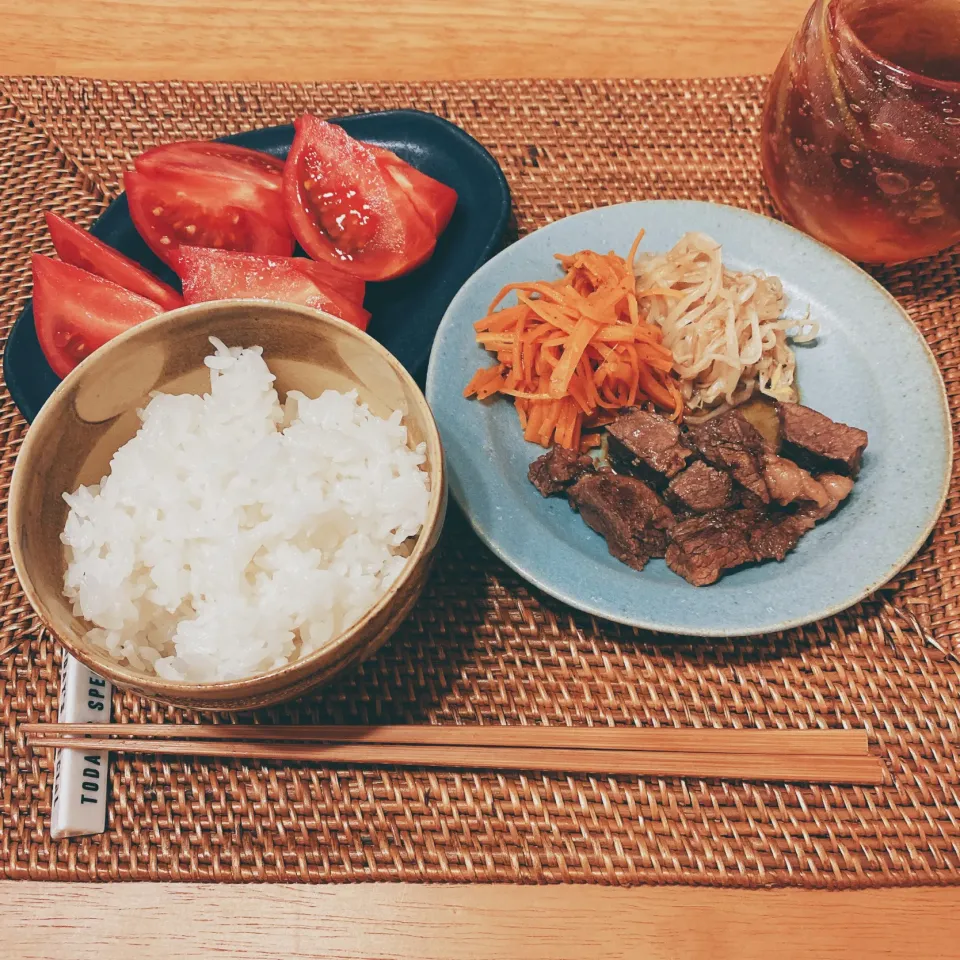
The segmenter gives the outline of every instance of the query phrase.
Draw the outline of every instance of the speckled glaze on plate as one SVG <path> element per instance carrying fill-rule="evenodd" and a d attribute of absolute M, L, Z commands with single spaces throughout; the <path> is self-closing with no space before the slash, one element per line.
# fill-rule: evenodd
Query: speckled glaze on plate
<path fill-rule="evenodd" d="M 914 556 L 932 529 L 944 505 L 951 470 L 952 433 L 943 381 L 933 356 L 915 325 L 888 292 L 849 260 L 787 225 L 737 208 L 691 201 L 646 201 L 600 208 L 560 220 L 520 240 L 480 268 L 452 301 L 437 333 L 427 377 L 427 394 L 445 446 L 452 494 L 483 541 L 505 562 L 531 583 L 573 607 L 617 622 L 672 633 L 708 636 L 756 635 L 805 624 L 843 610 L 882 586 Z M 789 299 L 788 316 L 803 316 L 807 309 L 823 328 L 816 346 L 797 348 L 799 380 L 803 401 L 833 418 L 866 429 L 870 438 L 861 475 L 848 502 L 835 516 L 809 533 L 783 563 L 768 562 L 731 573 L 710 587 L 694 588 L 657 560 L 638 573 L 610 557 L 605 544 L 562 499 L 543 500 L 526 478 L 528 465 L 543 449 L 524 441 L 511 403 L 502 399 L 485 403 L 463 399 L 462 389 L 478 366 L 490 364 L 489 355 L 475 343 L 472 326 L 505 283 L 559 276 L 554 254 L 588 248 L 625 253 L 639 228 L 647 230 L 641 250 L 662 252 L 688 231 L 704 231 L 722 243 L 724 263 L 737 270 L 758 269 L 780 276 Z"/>

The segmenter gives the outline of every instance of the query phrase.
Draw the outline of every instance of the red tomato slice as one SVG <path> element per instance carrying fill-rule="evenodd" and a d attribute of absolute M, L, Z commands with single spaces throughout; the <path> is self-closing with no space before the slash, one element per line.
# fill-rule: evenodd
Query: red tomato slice
<path fill-rule="evenodd" d="M 366 329 L 370 314 L 340 288 L 330 285 L 329 279 L 333 271 L 326 265 L 298 257 L 260 256 L 214 249 L 183 247 L 180 252 L 179 270 L 187 303 L 196 303 L 213 300 L 245 298 L 275 300 L 306 305 L 344 319 L 362 330 Z"/>
<path fill-rule="evenodd" d="M 232 179 L 246 180 L 273 191 L 282 190 L 283 161 L 266 153 L 234 145 L 207 141 L 182 141 L 150 148 L 133 161 L 137 171 L 145 174 L 166 172 L 174 168 L 220 176 Z"/>
<path fill-rule="evenodd" d="M 301 257 L 296 259 L 301 270 L 307 272 L 323 289 L 337 292 L 348 301 L 358 306 L 363 305 L 366 288 L 366 283 L 363 279 L 346 274 L 325 262 L 310 260 Z"/>
<path fill-rule="evenodd" d="M 53 244 L 61 260 L 119 285 L 169 310 L 175 309 L 184 303 L 182 296 L 148 272 L 135 262 L 70 221 L 48 211 L 45 218 Z"/>
<path fill-rule="evenodd" d="M 366 287 L 366 281 L 347 274 L 325 262 L 312 260 L 302 257 L 265 257 L 249 254 L 237 254 L 234 262 L 240 264 L 241 258 L 251 266 L 255 266 L 254 261 L 262 263 L 269 261 L 275 263 L 291 260 L 295 266 L 325 292 L 335 292 L 348 302 L 362 308 Z M 206 254 L 225 253 L 219 262 L 228 264 L 227 251 L 219 251 L 207 248 L 196 248 Z M 181 249 L 181 266 L 177 267 L 178 275 L 183 276 L 183 256 L 194 248 L 185 248 Z M 199 262 L 198 258 L 188 258 L 187 262 L 194 264 Z"/>
<path fill-rule="evenodd" d="M 128 170 L 124 176 L 130 215 L 137 230 L 158 256 L 174 268 L 177 264 L 177 252 L 180 245 L 211 247 L 263 254 L 291 255 L 294 244 L 293 238 L 283 219 L 282 195 L 264 189 L 249 181 L 205 175 L 175 168 L 146 174 Z"/>
<path fill-rule="evenodd" d="M 440 235 L 449 223 L 455 208 L 458 198 L 456 190 L 432 178 L 413 167 L 391 151 L 371 145 L 367 145 L 380 164 L 394 179 L 407 195 L 417 212 L 436 236 Z"/>
<path fill-rule="evenodd" d="M 284 171 L 284 193 L 288 223 L 307 254 L 366 280 L 384 280 L 406 273 L 430 258 L 436 239 L 396 180 L 382 169 L 367 146 L 348 136 L 341 128 L 305 114 L 296 121 L 296 133 Z"/>
<path fill-rule="evenodd" d="M 40 255 L 34 255 L 32 261 L 34 282 L 33 297 L 34 324 L 41 348 L 54 373 L 62 377 L 98 348 L 128 328 L 163 312 L 160 306 L 118 285 L 72 265 Z"/>

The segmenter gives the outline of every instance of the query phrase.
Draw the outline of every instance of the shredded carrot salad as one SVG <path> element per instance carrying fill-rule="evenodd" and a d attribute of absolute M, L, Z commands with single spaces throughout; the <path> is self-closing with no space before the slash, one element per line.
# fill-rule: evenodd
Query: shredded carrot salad
<path fill-rule="evenodd" d="M 464 396 L 485 399 L 497 393 L 513 397 L 525 439 L 548 447 L 555 443 L 570 449 L 587 449 L 600 443 L 598 429 L 611 421 L 622 408 L 650 402 L 679 420 L 684 408 L 671 350 L 664 345 L 661 327 L 642 321 L 638 301 L 646 296 L 672 294 L 662 290 L 638 291 L 631 265 L 643 234 L 641 230 L 627 258 L 585 250 L 569 256 L 556 255 L 566 275 L 555 282 L 510 283 L 495 297 L 487 316 L 475 323 L 477 341 L 497 356 L 494 367 L 479 369 L 464 390 Z M 495 309 L 512 290 L 516 292 L 518 304 L 499 310 Z"/>

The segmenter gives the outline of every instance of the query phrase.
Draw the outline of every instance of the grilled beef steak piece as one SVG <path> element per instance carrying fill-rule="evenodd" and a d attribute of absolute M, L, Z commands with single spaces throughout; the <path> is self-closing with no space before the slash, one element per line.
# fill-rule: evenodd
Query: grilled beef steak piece
<path fill-rule="evenodd" d="M 815 480 L 825 496 L 822 504 L 810 500 L 802 504 L 791 514 L 771 510 L 765 519 L 751 527 L 748 533 L 748 540 L 758 560 L 773 559 L 780 561 L 796 546 L 802 536 L 810 530 L 821 520 L 830 515 L 852 490 L 853 482 L 850 478 L 834 474 L 823 474 Z"/>
<path fill-rule="evenodd" d="M 818 520 L 823 519 L 830 515 L 837 507 L 850 493 L 855 485 L 850 477 L 829 473 L 823 473 L 816 480 L 823 486 L 827 493 L 829 500 L 828 504 L 819 511 Z"/>
<path fill-rule="evenodd" d="M 826 506 L 829 501 L 828 493 L 821 484 L 805 470 L 792 461 L 768 452 L 764 459 L 764 468 L 763 477 L 771 499 L 783 506 L 799 501 L 810 501 L 821 507 Z"/>
<path fill-rule="evenodd" d="M 583 475 L 568 491 L 571 505 L 580 512 L 585 522 L 605 538 L 611 555 L 640 571 L 651 557 L 662 557 L 666 548 L 666 530 L 674 524 L 673 514 L 656 493 L 640 480 L 606 471 Z"/>
<path fill-rule="evenodd" d="M 813 526 L 815 522 L 808 524 L 806 519 L 797 514 L 785 514 L 781 515 L 771 515 L 748 529 L 747 540 L 756 560 L 774 559 L 780 562 L 796 546 L 803 534 Z"/>
<path fill-rule="evenodd" d="M 683 470 L 692 452 L 684 442 L 678 425 L 656 414 L 638 410 L 617 419 L 607 426 L 608 447 L 611 458 L 621 467 L 633 471 L 650 482 L 662 482 L 662 478 L 670 479 Z"/>
<path fill-rule="evenodd" d="M 816 479 L 826 493 L 826 501 L 821 504 L 812 503 L 801 504 L 797 510 L 790 516 L 803 526 L 803 532 L 810 530 L 820 521 L 831 515 L 852 490 L 855 482 L 850 478 L 842 475 L 825 473 L 821 475 Z"/>
<path fill-rule="evenodd" d="M 589 457 L 556 445 L 548 452 L 531 463 L 528 472 L 528 478 L 544 497 L 563 493 L 584 474 L 594 470 L 594 461 Z"/>
<path fill-rule="evenodd" d="M 755 556 L 748 540 L 748 532 L 757 512 L 750 510 L 717 510 L 678 522 L 670 531 L 665 557 L 669 568 L 695 586 L 701 586 L 715 583 L 724 572 L 753 561 Z"/>
<path fill-rule="evenodd" d="M 742 491 L 739 498 L 741 506 L 731 509 L 713 511 L 678 522 L 669 532 L 666 559 L 669 568 L 697 586 L 713 583 L 726 571 L 750 562 L 774 559 L 780 561 L 796 546 L 802 536 L 833 511 L 852 489 L 853 481 L 849 478 L 833 474 L 823 474 L 814 481 L 823 495 L 823 503 L 811 499 L 799 500 L 797 508 L 791 512 L 772 506 L 765 507 L 758 497 L 747 491 Z"/>
<path fill-rule="evenodd" d="M 851 491 L 868 438 L 864 431 L 838 423 L 801 405 L 781 403 L 766 409 L 779 428 L 779 450 L 736 408 L 701 424 L 683 428 L 657 414 L 634 409 L 607 426 L 609 459 L 622 474 L 607 467 L 598 469 L 592 459 L 556 446 L 529 466 L 529 479 L 545 497 L 564 493 L 587 524 L 606 539 L 610 554 L 638 571 L 652 558 L 665 557 L 668 567 L 696 587 L 715 583 L 725 572 L 750 563 L 783 559 L 817 523 L 830 515 Z"/>
<path fill-rule="evenodd" d="M 666 494 L 667 500 L 678 508 L 697 513 L 704 513 L 722 508 L 729 505 L 732 498 L 733 484 L 729 474 L 698 460 L 672 479 L 667 488 Z"/>
<path fill-rule="evenodd" d="M 868 443 L 868 434 L 863 430 L 833 421 L 828 417 L 810 408 L 794 403 L 778 403 L 778 415 L 781 429 L 782 453 L 802 466 L 812 470 L 828 470 L 855 478 L 860 469 L 862 455 Z"/>
<path fill-rule="evenodd" d="M 764 460 L 768 449 L 762 435 L 736 410 L 732 410 L 702 424 L 691 427 L 686 437 L 710 464 L 730 471 L 736 480 L 765 503 L 769 502 L 769 492 L 763 478 Z"/>

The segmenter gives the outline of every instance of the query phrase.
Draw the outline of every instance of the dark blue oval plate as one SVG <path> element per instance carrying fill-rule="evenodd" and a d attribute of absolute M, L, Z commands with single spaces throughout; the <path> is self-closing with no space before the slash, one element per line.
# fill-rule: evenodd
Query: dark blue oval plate
<path fill-rule="evenodd" d="M 506 180 L 496 161 L 484 147 L 458 127 L 436 115 L 412 110 L 398 110 L 333 119 L 353 137 L 390 149 L 414 167 L 456 189 L 458 205 L 430 260 L 416 271 L 392 281 L 368 284 L 364 306 L 373 314 L 368 332 L 393 353 L 413 376 L 422 382 L 436 330 L 448 305 L 464 282 L 497 250 L 510 216 L 510 195 Z M 37 341 L 30 302 L 12 327 L 4 355 L 4 377 L 11 396 L 26 419 L 31 422 L 60 381 L 47 364 Z M 126 197 L 122 195 L 111 204 L 91 228 L 92 233 L 179 289 L 176 275 L 151 252 L 136 231 L 129 216 Z M 222 140 L 285 158 L 294 138 L 293 124 L 230 135 Z"/>

